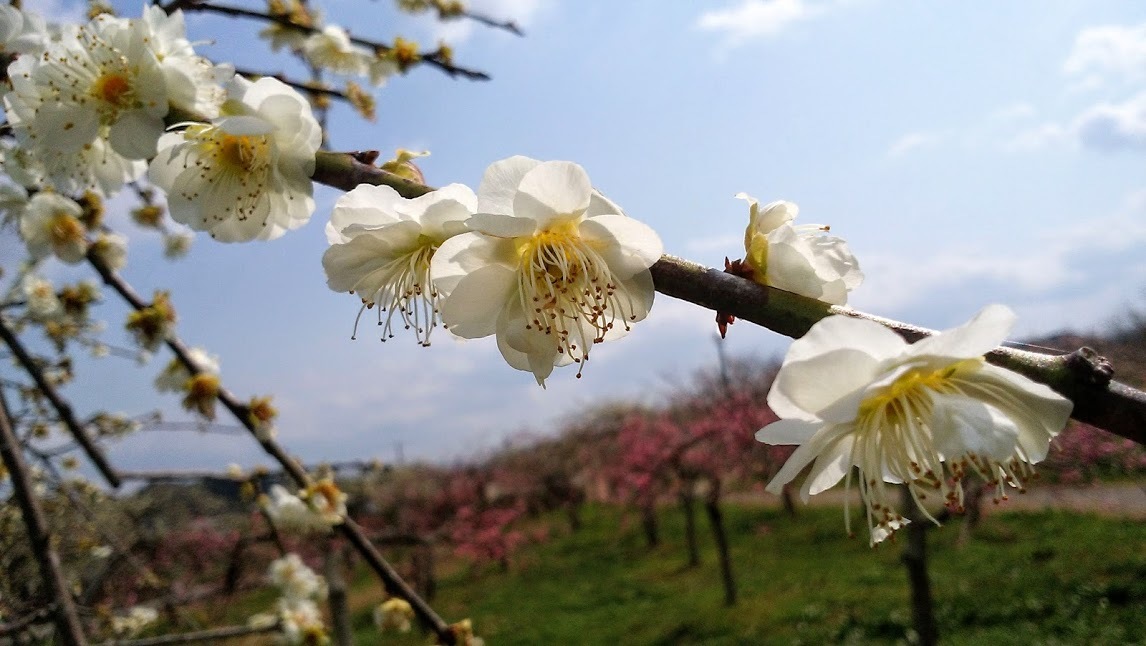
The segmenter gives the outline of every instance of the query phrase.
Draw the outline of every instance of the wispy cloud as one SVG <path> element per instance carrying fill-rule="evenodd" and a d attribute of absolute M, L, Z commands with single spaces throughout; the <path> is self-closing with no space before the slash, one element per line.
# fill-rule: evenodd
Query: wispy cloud
<path fill-rule="evenodd" d="M 902 136 L 890 145 L 886 155 L 890 158 L 900 158 L 910 153 L 921 149 L 939 144 L 945 138 L 945 134 L 937 132 L 913 132 Z"/>
<path fill-rule="evenodd" d="M 1015 151 L 1033 150 L 1063 142 L 1076 142 L 1083 147 L 1101 151 L 1134 150 L 1146 150 L 1146 91 L 1119 103 L 1103 102 L 1090 106 L 1066 123 L 1047 122 L 1021 131 L 1004 145 L 1004 149 Z"/>
<path fill-rule="evenodd" d="M 722 9 L 706 11 L 699 16 L 696 24 L 699 29 L 719 33 L 724 36 L 724 47 L 733 48 L 753 39 L 770 38 L 778 35 L 793 25 L 818 17 L 826 11 L 829 5 L 823 2 L 814 3 L 807 0 L 743 0 L 738 4 Z"/>

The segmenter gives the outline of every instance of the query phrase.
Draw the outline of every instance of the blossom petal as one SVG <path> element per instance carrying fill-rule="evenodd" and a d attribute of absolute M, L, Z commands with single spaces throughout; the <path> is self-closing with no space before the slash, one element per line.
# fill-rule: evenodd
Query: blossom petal
<path fill-rule="evenodd" d="M 663 244 L 658 234 L 649 226 L 637 220 L 621 215 L 605 215 L 583 220 L 579 226 L 579 233 L 605 260 L 613 274 L 622 280 L 648 268 L 660 259 L 663 252 Z"/>
<path fill-rule="evenodd" d="M 791 419 L 782 419 L 768 425 L 756 432 L 755 439 L 760 442 L 772 445 L 796 445 L 805 443 L 822 427 L 822 423 Z"/>
<path fill-rule="evenodd" d="M 477 211 L 483 213 L 493 213 L 507 215 L 513 214 L 513 201 L 523 177 L 531 170 L 543 162 L 522 156 L 515 156 L 492 163 L 486 170 L 479 186 Z"/>
<path fill-rule="evenodd" d="M 819 420 L 822 413 L 831 406 L 850 395 L 852 414 L 858 408 L 864 388 L 878 375 L 881 361 L 858 349 L 843 348 L 834 350 L 803 361 L 785 361 L 776 377 L 767 399 L 768 404 L 779 417 L 812 421 Z"/>
<path fill-rule="evenodd" d="M 466 226 L 473 230 L 487 235 L 505 239 L 530 236 L 539 228 L 537 222 L 528 218 L 489 213 L 477 213 L 466 221 Z"/>
<path fill-rule="evenodd" d="M 346 242 L 349 238 L 342 232 L 351 225 L 357 224 L 367 227 L 388 224 L 398 221 L 395 207 L 403 199 L 392 187 L 362 184 L 343 195 L 336 202 L 326 232 L 328 243 L 335 244 Z"/>
<path fill-rule="evenodd" d="M 979 357 L 992 350 L 1003 342 L 1016 320 L 1015 313 L 1005 305 L 988 305 L 965 324 L 921 340 L 912 345 L 908 351 L 909 355 L 956 359 Z"/>
<path fill-rule="evenodd" d="M 984 456 L 1000 462 L 1008 460 L 1013 456 L 1018 439 L 1019 429 L 1009 417 L 996 408 L 971 397 L 933 393 L 931 397 L 933 404 L 930 426 L 935 447 L 946 460 L 954 460 L 969 455 Z"/>
<path fill-rule="evenodd" d="M 446 240 L 436 251 L 431 261 L 431 273 L 436 287 L 443 296 L 448 296 L 463 278 L 480 268 L 490 264 L 497 264 L 512 271 L 516 266 L 515 248 L 512 241 L 486 236 L 479 233 L 463 233 Z"/>
<path fill-rule="evenodd" d="M 164 123 L 162 118 L 147 113 L 141 110 L 133 110 L 125 113 L 110 126 L 108 139 L 113 149 L 121 155 L 128 159 L 148 159 L 156 156 L 157 150 L 157 142 L 164 130 Z"/>
<path fill-rule="evenodd" d="M 478 338 L 494 334 L 497 330 L 498 319 L 517 283 L 516 273 L 510 268 L 499 264 L 490 264 L 477 269 L 460 280 L 441 305 L 442 321 L 452 333 L 465 338 Z"/>
<path fill-rule="evenodd" d="M 580 216 L 588 207 L 593 189 L 588 176 L 582 167 L 572 162 L 551 161 L 541 163 L 525 174 L 513 199 L 513 212 L 514 216 L 531 218 L 537 222 L 538 228 L 544 229 L 551 221 L 571 216 Z"/>

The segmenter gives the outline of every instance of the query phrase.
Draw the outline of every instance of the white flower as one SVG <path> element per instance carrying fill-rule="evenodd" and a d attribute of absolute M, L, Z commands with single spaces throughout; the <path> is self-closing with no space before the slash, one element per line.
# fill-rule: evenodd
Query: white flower
<path fill-rule="evenodd" d="M 8 184 L 0 184 L 0 225 L 6 224 L 19 218 L 22 214 L 29 199 L 27 191 L 21 186 Z"/>
<path fill-rule="evenodd" d="M 413 328 L 420 343 L 428 346 L 430 334 L 439 321 L 438 305 L 439 297 L 431 276 L 431 259 L 440 245 L 450 238 L 467 230 L 464 224 L 477 207 L 477 198 L 469 188 L 459 184 L 454 184 L 414 199 L 403 199 L 392 187 L 363 184 L 341 197 L 336 203 L 325 233 L 331 245 L 322 258 L 328 286 L 334 291 L 355 293 L 361 298 L 364 308 L 378 306 L 378 322 L 382 327 L 382 341 L 393 337 L 392 326 L 395 315 L 399 316 L 407 329 Z"/>
<path fill-rule="evenodd" d="M 228 86 L 229 99 L 222 107 L 223 116 L 208 124 L 192 124 L 181 132 L 164 134 L 159 143 L 160 153 L 152 163 L 149 176 L 152 182 L 167 191 L 171 218 L 198 231 L 208 231 L 215 238 L 225 242 L 273 239 L 307 222 L 314 209 L 311 179 L 322 134 L 306 100 L 292 89 L 274 78 L 263 78 L 252 84 L 237 75 Z"/>
<path fill-rule="evenodd" d="M 314 511 L 300 498 L 292 494 L 280 485 L 273 485 L 270 491 L 270 495 L 265 508 L 268 515 L 274 523 L 285 530 L 303 533 L 314 531 L 328 531 L 331 524 L 324 520 L 322 516 Z"/>
<path fill-rule="evenodd" d="M 165 77 L 169 104 L 209 118 L 218 116 L 219 109 L 226 96 L 222 85 L 234 75 L 234 68 L 228 65 L 216 66 L 205 58 L 197 55 L 186 35 L 183 13 L 180 9 L 168 15 L 158 4 L 145 7 L 140 23 L 146 34 L 146 41 L 159 63 Z"/>
<path fill-rule="evenodd" d="M 118 271 L 127 265 L 127 239 L 123 236 L 112 232 L 100 231 L 91 245 L 92 252 L 98 256 L 111 270 Z"/>
<path fill-rule="evenodd" d="M 907 522 L 894 511 L 892 493 L 884 483 L 906 483 L 917 502 L 929 491 L 939 492 L 945 502 L 958 509 L 962 504 L 961 477 L 975 471 L 1004 496 L 1003 483 L 1018 487 L 1034 472 L 1030 466 L 1046 457 L 1049 441 L 1065 426 L 1072 403 L 1048 388 L 1016 373 L 986 363 L 982 356 L 1002 342 L 1016 318 L 1007 307 L 997 305 L 986 308 L 968 323 L 909 345 L 893 332 L 874 322 L 834 315 L 819 321 L 804 337 L 793 342 L 768 396 L 768 404 L 781 419 L 756 433 L 759 442 L 800 445 L 767 488 L 775 494 L 807 465 L 813 464 L 800 492 L 804 500 L 846 478 L 850 489 L 853 465 L 860 468 L 859 489 L 865 503 L 872 544 L 881 541 Z"/>
<path fill-rule="evenodd" d="M 389 78 L 400 71 L 401 69 L 396 60 L 391 56 L 383 53 L 370 56 L 367 63 L 367 74 L 372 85 L 379 87 L 383 87 Z"/>
<path fill-rule="evenodd" d="M 188 253 L 193 242 L 193 235 L 184 231 L 166 234 L 163 236 L 164 247 L 164 256 L 169 259 L 177 259 L 183 257 Z"/>
<path fill-rule="evenodd" d="M 272 562 L 269 568 L 269 576 L 273 585 L 279 588 L 283 596 L 292 600 L 315 599 L 322 599 L 326 597 L 327 589 L 325 579 L 319 576 L 305 564 L 297 554 L 290 553 Z"/>
<path fill-rule="evenodd" d="M 42 162 L 51 182 L 63 192 L 74 193 L 96 188 L 110 192 L 127 180 L 136 178 L 144 166 L 130 162 L 154 156 L 168 106 L 165 78 L 153 53 L 148 49 L 143 28 L 137 24 L 103 15 L 49 45 L 42 56 L 22 56 L 8 68 L 13 90 L 5 96 L 6 111 L 19 143 L 33 150 L 33 156 Z"/>
<path fill-rule="evenodd" d="M 755 199 L 741 192 L 737 197 L 750 202 L 750 221 L 745 233 L 746 263 L 752 267 L 757 282 L 833 304 L 846 304 L 848 291 L 855 289 L 864 280 L 857 261 L 841 238 L 822 235 L 829 227 L 814 224 L 797 226 L 792 224 L 798 213 L 798 205 L 784 201 L 776 201 L 761 207 Z"/>
<path fill-rule="evenodd" d="M 523 157 L 515 157 L 494 163 L 487 169 L 478 192 L 478 213 L 466 222 L 472 231 L 447 240 L 434 256 L 430 269 L 439 291 L 447 296 L 441 306 L 443 323 L 455 334 L 469 339 L 495 334 L 504 359 L 515 368 L 531 371 L 542 386 L 555 365 L 579 364 L 583 368 L 593 344 L 625 335 L 633 323 L 644 319 L 653 303 L 654 289 L 648 269 L 662 255 L 662 242 L 651 228 L 622 214 L 621 209 L 593 189 L 583 168 L 571 162 L 543 162 Z"/>
<path fill-rule="evenodd" d="M 178 358 L 173 358 L 165 367 L 155 380 L 155 387 L 160 392 L 184 393 L 188 382 L 192 375 Z M 217 357 L 209 354 L 202 348 L 194 347 L 189 350 L 190 357 L 201 373 L 205 373 L 218 376 L 220 369 Z"/>
<path fill-rule="evenodd" d="M 30 199 L 20 220 L 20 231 L 31 255 L 35 258 L 41 258 L 53 253 L 64 262 L 74 264 L 82 261 L 87 250 L 86 228 L 79 219 L 83 215 L 82 207 L 73 200 L 51 192 L 40 192 Z"/>
<path fill-rule="evenodd" d="M 24 12 L 8 4 L 0 5 L 0 53 L 13 54 L 39 53 L 45 48 L 49 40 L 46 24 L 42 17 L 32 13 Z"/>
<path fill-rule="evenodd" d="M 283 597 L 278 600 L 278 606 L 280 622 L 281 638 L 284 643 L 293 645 L 300 644 L 317 644 L 326 643 L 326 634 L 321 612 L 315 602 L 309 599 L 294 599 Z"/>
<path fill-rule="evenodd" d="M 22 284 L 28 315 L 34 319 L 41 320 L 50 319 L 63 311 L 62 305 L 57 295 L 53 284 L 48 280 L 29 274 L 24 277 Z"/>
<path fill-rule="evenodd" d="M 407 601 L 399 597 L 392 597 L 374 608 L 373 615 L 374 624 L 380 631 L 393 630 L 400 632 L 409 632 L 411 628 L 411 622 L 414 617 L 414 611 Z"/>
<path fill-rule="evenodd" d="M 139 632 L 149 624 L 152 623 L 158 619 L 158 611 L 152 608 L 141 606 L 136 606 L 131 609 L 127 615 L 116 616 L 112 618 L 112 630 L 116 635 L 125 636 L 133 635 Z"/>
<path fill-rule="evenodd" d="M 321 31 L 310 34 L 303 43 L 303 51 L 308 61 L 315 67 L 328 70 L 334 73 L 346 75 L 365 75 L 368 70 L 368 62 L 374 58 L 373 52 L 352 42 L 346 30 L 336 25 L 329 25 Z"/>

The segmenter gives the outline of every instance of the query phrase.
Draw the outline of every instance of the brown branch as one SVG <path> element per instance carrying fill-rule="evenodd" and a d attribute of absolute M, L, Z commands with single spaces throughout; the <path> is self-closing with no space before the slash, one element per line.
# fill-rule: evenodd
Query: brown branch
<path fill-rule="evenodd" d="M 50 590 L 55 606 L 56 637 L 68 646 L 84 646 L 87 642 L 71 594 L 68 582 L 63 572 L 59 556 L 52 545 L 52 537 L 43 513 L 35 496 L 26 465 L 12 426 L 3 392 L 0 390 L 0 456 L 6 469 L 26 526 L 31 550 L 37 559 L 45 586 Z"/>
<path fill-rule="evenodd" d="M 276 24 L 310 34 L 321 33 L 321 28 L 303 26 L 291 21 L 289 17 L 270 14 L 238 7 L 199 1 L 185 2 L 178 7 L 187 12 L 198 11 L 216 13 L 232 17 L 248 18 Z M 414 64 L 424 63 L 438 69 L 452 77 L 461 77 L 471 80 L 490 80 L 490 76 L 483 72 L 454 65 L 439 51 L 422 53 Z M 369 40 L 350 35 L 348 30 L 349 39 L 352 43 L 365 47 L 373 51 L 384 53 L 393 50 L 392 45 Z"/>
<path fill-rule="evenodd" d="M 121 483 L 120 478 L 103 453 L 76 419 L 69 404 L 59 394 L 53 385 L 48 382 L 39 366 L 0 317 L 0 337 L 11 350 L 22 367 L 32 378 L 38 388 L 50 402 L 67 429 L 110 485 L 118 489 Z"/>
<path fill-rule="evenodd" d="M 356 549 L 380 578 L 387 592 L 408 601 L 418 618 L 425 624 L 447 645 L 456 643 L 456 636 L 451 628 L 400 576 L 371 543 L 359 525 L 349 518 L 345 518 L 343 522 L 334 526 Z M 247 429 L 268 455 L 275 459 L 300 488 L 308 486 L 311 481 L 306 471 L 268 434 L 259 432 L 252 420 L 248 407 L 227 390 L 220 386 L 217 399 Z M 148 305 L 118 274 L 107 266 L 97 254 L 89 252 L 86 258 L 105 283 L 109 286 L 137 311 L 145 309 Z M 201 370 L 191 357 L 189 348 L 173 334 L 164 342 L 190 374 L 198 374 Z"/>
<path fill-rule="evenodd" d="M 910 342 L 935 334 L 932 330 L 838 306 L 770 287 L 680 258 L 665 255 L 650 268 L 656 291 L 719 312 L 724 312 L 793 338 L 802 337 L 818 320 L 836 314 L 869 320 L 882 324 Z M 985 356 L 989 362 L 1022 374 L 1057 391 L 1074 403 L 1073 418 L 1146 446 L 1146 393 L 1110 379 L 1112 371 L 1107 361 L 1086 348 L 1067 355 L 1045 355 L 1000 346 Z M 417 197 L 435 189 L 400 177 L 363 162 L 371 153 L 342 153 L 318 152 L 314 181 L 348 191 L 363 183 L 390 186 L 405 198 Z"/>
<path fill-rule="evenodd" d="M 170 644 L 186 644 L 202 642 L 209 642 L 214 643 L 219 640 L 273 632 L 279 629 L 279 625 L 275 623 L 268 626 L 253 627 L 244 625 L 217 628 L 200 631 L 129 640 L 115 640 L 102 642 L 97 646 L 158 646 Z"/>
<path fill-rule="evenodd" d="M 321 95 L 346 101 L 350 101 L 348 95 L 343 91 L 327 87 L 315 85 L 311 82 L 296 81 L 289 78 L 282 73 L 271 73 L 254 71 L 254 70 L 236 68 L 235 72 L 240 75 L 249 79 L 268 78 L 273 78 L 287 85 L 300 91 L 314 95 Z"/>
<path fill-rule="evenodd" d="M 513 20 L 500 21 L 479 13 L 473 12 L 466 10 L 460 15 L 490 27 L 504 30 L 519 36 L 525 36 L 522 30 Z"/>

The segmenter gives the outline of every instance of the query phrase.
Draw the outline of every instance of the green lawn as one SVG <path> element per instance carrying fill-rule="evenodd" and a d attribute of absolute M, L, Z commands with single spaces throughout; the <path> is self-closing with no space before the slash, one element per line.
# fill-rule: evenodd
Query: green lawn
<path fill-rule="evenodd" d="M 685 569 L 682 517 L 674 507 L 661 510 L 662 545 L 649 551 L 635 519 L 617 508 L 598 506 L 586 509 L 584 529 L 574 536 L 560 524 L 549 542 L 524 549 L 516 557 L 510 573 L 445 566 L 434 608 L 451 620 L 469 617 L 490 646 L 517 644 L 748 644 L 907 643 L 911 620 L 905 574 L 896 543 L 869 549 L 865 539 L 847 539 L 840 510 L 800 508 L 800 517 L 791 520 L 777 510 L 747 507 L 726 510 L 741 601 L 735 608 L 725 608 L 712 543 L 704 517 L 698 513 L 703 559 L 700 568 Z M 1051 511 L 987 516 L 969 545 L 957 548 L 958 521 L 929 533 L 932 581 L 941 638 L 944 644 L 1146 644 L 1146 523 Z M 360 643 L 426 644 L 424 634 L 379 638 L 365 609 L 354 616 Z M 364 577 L 356 589 L 355 602 L 362 608 L 376 597 L 377 584 Z"/>

